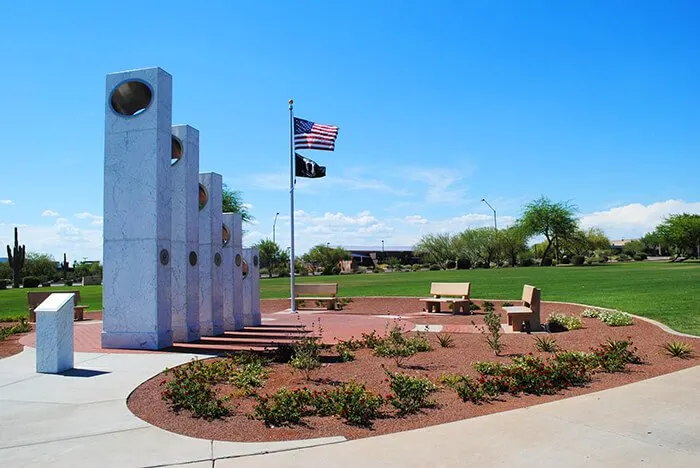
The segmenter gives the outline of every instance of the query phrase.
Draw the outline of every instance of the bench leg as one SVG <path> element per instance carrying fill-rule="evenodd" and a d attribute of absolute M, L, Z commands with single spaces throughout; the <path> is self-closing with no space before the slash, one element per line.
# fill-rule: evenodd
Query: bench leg
<path fill-rule="evenodd" d="M 327 310 L 336 310 L 336 300 L 331 300 L 327 302 Z"/>

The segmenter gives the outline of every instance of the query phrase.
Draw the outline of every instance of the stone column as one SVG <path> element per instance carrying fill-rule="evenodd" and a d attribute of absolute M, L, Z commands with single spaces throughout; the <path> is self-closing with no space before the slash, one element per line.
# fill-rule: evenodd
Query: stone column
<path fill-rule="evenodd" d="M 103 322 L 102 345 L 107 348 L 144 349 L 159 349 L 172 345 L 171 270 L 170 263 L 171 251 L 171 151 L 172 77 L 161 68 L 149 68 L 106 75 L 105 125 L 103 284 Z"/>
<path fill-rule="evenodd" d="M 215 173 L 199 173 L 200 190 L 199 233 L 199 257 L 200 295 L 199 300 L 200 336 L 215 336 L 224 333 L 223 310 L 222 253 L 222 176 Z"/>
<path fill-rule="evenodd" d="M 36 315 L 36 373 L 59 373 L 74 367 L 74 293 L 53 293 L 35 309 Z"/>
<path fill-rule="evenodd" d="M 234 310 L 233 305 L 234 300 L 233 269 L 234 258 L 232 237 L 233 227 L 233 217 L 236 215 L 232 213 L 223 213 L 222 217 L 223 221 L 222 232 L 222 272 L 223 294 L 223 313 L 224 329 L 227 331 L 235 330 Z"/>
<path fill-rule="evenodd" d="M 172 282 L 172 307 L 173 341 L 178 342 L 189 342 L 198 340 L 200 327 L 199 314 L 199 268 L 198 264 L 199 236 L 198 192 L 199 182 L 199 133 L 197 129 L 187 125 L 172 126 L 172 154 L 171 158 L 172 186 L 172 238 L 171 242 Z"/>
<path fill-rule="evenodd" d="M 240 214 L 232 214 L 231 229 L 231 239 L 233 258 L 232 267 L 233 273 L 232 277 L 233 281 L 233 330 L 240 330 L 244 328 L 243 311 L 243 278 L 242 274 L 243 260 L 242 235 L 242 219 Z"/>
<path fill-rule="evenodd" d="M 244 255 L 244 259 L 248 268 L 248 272 L 244 279 L 244 326 L 259 326 L 261 323 L 260 300 L 260 273 L 259 252 L 257 248 L 249 248 L 243 249 Z"/>

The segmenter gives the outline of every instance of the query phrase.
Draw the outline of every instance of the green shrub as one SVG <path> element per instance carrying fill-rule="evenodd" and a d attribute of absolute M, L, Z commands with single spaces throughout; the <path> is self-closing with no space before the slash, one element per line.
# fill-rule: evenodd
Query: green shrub
<path fill-rule="evenodd" d="M 512 307 L 513 305 L 513 303 L 509 302 L 504 302 L 502 305 L 502 307 Z"/>
<path fill-rule="evenodd" d="M 520 266 L 524 267 L 528 267 L 533 265 L 534 263 L 533 259 L 531 258 L 522 258 L 520 261 Z"/>
<path fill-rule="evenodd" d="M 311 380 L 312 372 L 321 367 L 321 363 L 317 355 L 315 355 L 306 349 L 295 351 L 294 355 L 289 362 L 291 367 L 302 372 L 307 380 Z"/>
<path fill-rule="evenodd" d="M 453 337 L 449 334 L 437 334 L 437 338 L 439 343 L 441 347 L 446 348 L 450 348 L 455 346 Z"/>
<path fill-rule="evenodd" d="M 575 255 L 577 256 L 573 256 L 571 260 L 572 264 L 579 266 L 584 264 L 585 258 L 586 257 L 579 255 Z"/>
<path fill-rule="evenodd" d="M 548 337 L 539 337 L 539 336 L 535 338 L 535 345 L 537 350 L 541 352 L 555 353 L 558 351 L 558 347 L 556 339 Z"/>
<path fill-rule="evenodd" d="M 361 341 L 364 347 L 369 349 L 373 349 L 377 347 L 376 346 L 382 342 L 382 338 L 378 336 L 376 330 L 373 330 L 369 333 L 361 333 L 362 340 Z"/>
<path fill-rule="evenodd" d="M 194 360 L 188 363 L 173 369 L 166 369 L 165 374 L 168 375 L 172 374 L 173 378 L 168 383 L 164 380 L 161 385 L 165 384 L 166 388 L 161 394 L 162 399 L 169 403 L 175 412 L 184 409 L 190 411 L 193 416 L 210 420 L 230 414 L 230 410 L 226 405 L 227 398 L 218 398 L 210 381 L 208 365 L 199 360 Z"/>
<path fill-rule="evenodd" d="M 291 390 L 284 387 L 279 389 L 271 395 L 267 396 L 256 396 L 256 403 L 253 409 L 252 418 L 262 420 L 269 427 L 297 424 L 301 423 L 301 418 L 309 413 L 307 406 L 311 404 L 311 394 L 305 389 Z"/>
<path fill-rule="evenodd" d="M 19 323 L 15 325 L 8 327 L 0 327 L 0 341 L 4 340 L 10 336 L 15 334 L 26 333 L 31 332 L 31 327 L 26 318 L 21 318 Z"/>
<path fill-rule="evenodd" d="M 335 345 L 337 354 L 338 353 L 339 357 L 342 362 L 347 362 L 352 361 L 356 358 L 350 347 L 344 342 L 340 342 Z"/>
<path fill-rule="evenodd" d="M 542 266 L 552 266 L 553 264 L 553 259 L 551 258 L 542 258 L 540 264 Z"/>
<path fill-rule="evenodd" d="M 11 284 L 11 280 L 4 279 L 0 279 L 0 289 L 5 289 Z"/>
<path fill-rule="evenodd" d="M 561 264 L 571 264 L 571 259 L 568 257 L 563 257 L 561 260 Z"/>
<path fill-rule="evenodd" d="M 471 402 L 475 404 L 480 404 L 489 399 L 489 397 L 482 385 L 481 385 L 468 376 L 451 374 L 453 375 L 445 375 L 441 377 L 441 382 L 454 390 L 464 402 Z"/>
<path fill-rule="evenodd" d="M 23 278 L 22 285 L 25 288 L 34 288 L 38 287 L 41 283 L 41 281 L 39 278 L 32 276 L 27 276 Z"/>
<path fill-rule="evenodd" d="M 246 395 L 250 395 L 254 393 L 254 389 L 262 387 L 268 376 L 268 371 L 261 362 L 253 362 L 242 365 L 240 369 L 234 371 L 229 378 L 229 383 L 242 390 Z"/>
<path fill-rule="evenodd" d="M 693 347 L 689 344 L 684 342 L 678 341 L 666 342 L 662 347 L 668 355 L 679 358 L 684 359 L 688 359 L 693 357 L 694 352 Z"/>
<path fill-rule="evenodd" d="M 430 395 L 437 391 L 437 387 L 427 378 L 410 376 L 406 374 L 398 373 L 393 373 L 386 371 L 393 393 L 389 399 L 389 403 L 397 409 L 400 415 L 405 415 L 415 413 L 424 408 L 435 407 L 435 402 L 429 399 Z"/>
<path fill-rule="evenodd" d="M 441 269 L 439 265 L 435 264 L 431 264 L 429 267 L 429 270 L 432 271 L 439 271 Z"/>
<path fill-rule="evenodd" d="M 643 359 L 637 355 L 637 348 L 633 346 L 633 342 L 626 340 L 615 340 L 609 339 L 606 343 L 602 344 L 598 347 L 593 349 L 593 353 L 597 356 L 600 368 L 609 373 L 622 372 L 626 370 L 628 364 L 639 364 L 643 363 Z"/>
<path fill-rule="evenodd" d="M 474 311 L 481 310 L 481 309 L 478 305 L 473 302 L 470 301 L 469 305 L 469 309 L 470 311 Z"/>
<path fill-rule="evenodd" d="M 562 326 L 568 330 L 574 330 L 582 328 L 583 324 L 580 318 L 576 316 L 572 316 L 557 312 L 551 313 L 548 319 L 548 323 L 553 324 L 551 323 L 557 324 Z"/>
<path fill-rule="evenodd" d="M 65 286 L 72 286 L 73 284 L 73 280 L 67 280 L 64 282 Z"/>
<path fill-rule="evenodd" d="M 502 375 L 506 368 L 505 365 L 497 362 L 483 361 L 485 362 L 478 361 L 473 363 L 473 367 L 475 371 L 482 375 L 487 375 L 491 376 Z"/>
<path fill-rule="evenodd" d="M 631 260 L 631 258 L 627 255 L 623 253 L 618 255 L 617 260 L 619 262 L 623 262 Z"/>
<path fill-rule="evenodd" d="M 420 271 L 421 269 L 421 265 L 419 264 L 415 264 L 411 266 L 411 270 L 414 272 Z"/>
<path fill-rule="evenodd" d="M 374 347 L 374 355 L 380 357 L 394 358 L 397 367 L 402 367 L 404 362 L 418 352 L 415 343 L 404 337 L 401 328 L 395 324 L 389 332 L 388 336 L 380 340 Z"/>
<path fill-rule="evenodd" d="M 495 307 L 493 303 L 489 301 L 484 301 L 483 303 L 484 311 L 486 312 L 490 312 L 495 310 Z"/>
<path fill-rule="evenodd" d="M 616 327 L 619 326 L 626 326 L 633 325 L 633 320 L 631 316 L 623 312 L 617 311 L 604 311 L 599 314 L 600 320 L 610 326 Z"/>
<path fill-rule="evenodd" d="M 371 427 L 375 419 L 379 417 L 384 401 L 382 396 L 369 391 L 361 384 L 353 381 L 348 383 L 344 383 L 339 387 L 321 392 L 312 392 L 310 400 L 310 404 L 319 416 L 338 416 L 342 418 L 349 424 L 364 427 Z"/>
<path fill-rule="evenodd" d="M 647 254 L 639 252 L 640 253 L 636 253 L 633 258 L 636 261 L 643 261 L 647 259 Z"/>
<path fill-rule="evenodd" d="M 487 338 L 486 340 L 488 345 L 494 352 L 497 357 L 505 347 L 505 345 L 502 341 L 502 332 L 501 327 L 500 314 L 495 313 L 492 309 L 491 311 L 487 312 L 484 319 L 488 332 Z"/>

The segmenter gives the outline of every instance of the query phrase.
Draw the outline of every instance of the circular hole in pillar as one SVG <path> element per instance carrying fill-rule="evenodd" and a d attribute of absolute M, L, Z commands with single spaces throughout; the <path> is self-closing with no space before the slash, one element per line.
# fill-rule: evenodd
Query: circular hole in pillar
<path fill-rule="evenodd" d="M 198 258 L 197 255 L 197 253 L 193 251 L 192 250 L 189 254 L 189 262 L 191 266 L 196 266 Z"/>
<path fill-rule="evenodd" d="M 123 82 L 111 93 L 110 104 L 114 111 L 122 115 L 129 116 L 139 115 L 145 111 L 151 103 L 153 96 L 151 88 L 145 82 L 134 80 Z"/>
<path fill-rule="evenodd" d="M 169 253 L 167 249 L 162 249 L 160 252 L 160 261 L 162 265 L 167 265 L 169 262 Z"/>
<path fill-rule="evenodd" d="M 240 254 L 236 254 L 235 259 L 235 265 L 238 267 L 240 267 L 242 262 L 242 258 Z"/>
<path fill-rule="evenodd" d="M 256 267 L 258 267 L 259 261 L 259 259 L 257 255 L 256 254 L 253 258 L 253 265 Z"/>
<path fill-rule="evenodd" d="M 214 262 L 217 267 L 221 265 L 222 261 L 222 257 L 220 253 L 218 252 L 217 252 L 214 257 Z"/>
<path fill-rule="evenodd" d="M 201 184 L 199 184 L 199 210 L 201 211 L 206 205 L 208 201 L 208 195 L 205 187 Z"/>
<path fill-rule="evenodd" d="M 173 136 L 171 138 L 171 166 L 175 164 L 180 161 L 183 155 L 183 146 L 181 141 L 177 137 Z"/>
<path fill-rule="evenodd" d="M 223 247 L 225 247 L 229 244 L 230 240 L 230 232 L 228 228 L 224 223 L 222 226 L 222 243 Z"/>
<path fill-rule="evenodd" d="M 242 275 L 244 279 L 247 277 L 249 270 L 248 263 L 244 260 L 242 260 Z"/>

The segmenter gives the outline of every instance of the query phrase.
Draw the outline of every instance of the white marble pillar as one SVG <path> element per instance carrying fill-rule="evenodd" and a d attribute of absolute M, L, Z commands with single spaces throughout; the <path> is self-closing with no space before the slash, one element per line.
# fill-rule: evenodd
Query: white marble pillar
<path fill-rule="evenodd" d="M 261 323 L 260 300 L 260 271 L 259 252 L 257 248 L 247 248 L 242 250 L 244 251 L 244 258 L 248 267 L 248 272 L 244 279 L 244 326 L 259 326 Z"/>
<path fill-rule="evenodd" d="M 171 147 L 172 77 L 161 68 L 150 68 L 106 75 L 105 123 L 103 285 L 103 322 L 102 345 L 107 348 L 144 349 L 159 349 L 172 345 L 171 272 L 170 264 L 171 210 Z"/>
<path fill-rule="evenodd" d="M 215 173 L 199 173 L 200 192 L 199 231 L 199 285 L 200 293 L 199 302 L 200 336 L 215 336 L 224 333 L 223 310 L 223 298 L 222 269 L 223 265 L 222 244 L 222 176 Z"/>
<path fill-rule="evenodd" d="M 36 373 L 59 373 L 74 367 L 74 293 L 53 293 L 35 309 L 36 315 Z"/>
<path fill-rule="evenodd" d="M 199 130 L 187 125 L 177 125 L 172 127 L 173 134 L 171 167 L 172 177 L 172 227 L 171 254 L 172 283 L 171 285 L 173 342 L 191 342 L 199 339 L 199 270 L 198 261 L 199 239 L 198 189 L 199 185 Z"/>
<path fill-rule="evenodd" d="M 223 213 L 222 218 L 223 222 L 222 231 L 222 274 L 223 296 L 223 311 L 224 329 L 227 331 L 235 330 L 235 325 L 233 305 L 234 290 L 233 285 L 233 267 L 234 259 L 232 239 L 233 221 L 234 213 Z"/>
<path fill-rule="evenodd" d="M 242 235 L 242 219 L 240 214 L 233 214 L 232 231 L 233 269 L 233 306 L 234 330 L 240 330 L 244 328 L 243 309 L 243 258 Z"/>

